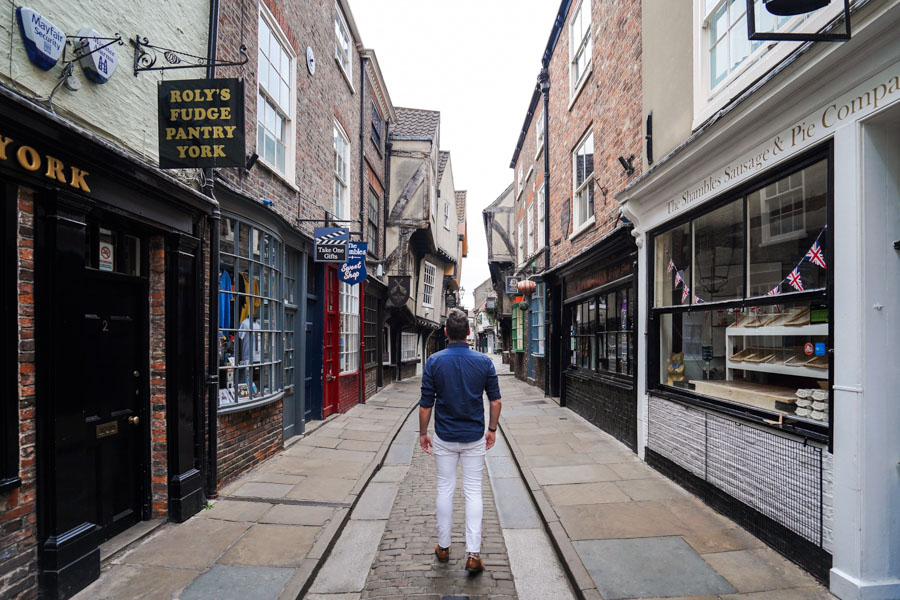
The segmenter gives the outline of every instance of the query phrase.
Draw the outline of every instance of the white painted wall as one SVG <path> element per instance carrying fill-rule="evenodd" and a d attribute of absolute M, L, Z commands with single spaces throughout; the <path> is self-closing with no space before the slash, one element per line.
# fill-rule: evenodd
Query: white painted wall
<path fill-rule="evenodd" d="M 80 91 L 70 91 L 63 85 L 54 97 L 53 106 L 56 112 L 121 146 L 155 162 L 158 157 L 157 122 L 157 83 L 164 77 L 161 72 L 145 72 L 136 77 L 133 73 L 134 48 L 127 40 L 138 35 L 148 38 L 150 43 L 205 57 L 208 40 L 209 0 L 180 0 L 176 2 L 78 2 L 71 0 L 30 0 L 26 5 L 40 13 L 68 35 L 74 35 L 84 27 L 92 27 L 105 36 L 123 35 L 124 45 L 114 46 L 118 54 L 118 67 L 112 78 L 105 84 L 93 84 L 84 75 L 80 66 L 76 65 L 74 74 L 83 82 Z M 28 60 L 15 18 L 15 6 L 5 2 L 0 21 L 0 82 L 30 98 L 46 98 L 56 84 L 62 69 L 62 60 L 50 71 L 42 71 Z M 164 72 L 167 79 L 205 78 L 204 68 Z M 237 48 L 219 48 L 220 58 L 236 59 Z M 71 43 L 66 52 L 67 59 L 72 56 Z"/>

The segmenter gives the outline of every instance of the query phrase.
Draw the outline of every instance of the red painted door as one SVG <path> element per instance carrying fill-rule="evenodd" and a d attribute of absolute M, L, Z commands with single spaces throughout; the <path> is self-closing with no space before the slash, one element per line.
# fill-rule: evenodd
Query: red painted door
<path fill-rule="evenodd" d="M 325 315 L 323 353 L 323 418 L 337 412 L 339 395 L 338 378 L 340 366 L 340 332 L 339 289 L 336 265 L 326 265 L 325 272 L 325 294 L 324 309 Z"/>

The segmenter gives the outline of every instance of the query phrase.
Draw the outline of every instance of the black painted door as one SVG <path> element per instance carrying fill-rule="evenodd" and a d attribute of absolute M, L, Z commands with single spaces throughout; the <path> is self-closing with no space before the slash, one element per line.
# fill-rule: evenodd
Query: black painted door
<path fill-rule="evenodd" d="M 147 320 L 145 314 L 146 287 L 144 282 L 112 273 L 88 272 L 83 297 L 84 314 L 80 353 L 82 368 L 80 385 L 84 394 L 85 436 L 95 471 L 85 477 L 93 482 L 96 501 L 96 523 L 101 527 L 101 539 L 108 539 L 141 519 L 142 484 L 146 469 L 142 442 L 145 438 L 146 424 L 142 408 L 145 401 Z"/>

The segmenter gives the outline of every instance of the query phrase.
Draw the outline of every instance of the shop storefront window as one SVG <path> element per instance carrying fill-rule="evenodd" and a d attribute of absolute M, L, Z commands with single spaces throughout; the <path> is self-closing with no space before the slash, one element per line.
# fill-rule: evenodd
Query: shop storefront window
<path fill-rule="evenodd" d="M 532 298 L 532 345 L 531 343 L 532 354 L 542 357 L 545 353 L 545 299 L 544 293 L 545 289 L 545 284 L 539 283 Z M 485 315 L 481 312 L 481 316 L 484 320 Z M 485 325 L 486 321 L 481 324 Z"/>
<path fill-rule="evenodd" d="M 526 325 L 525 322 L 525 311 L 521 309 L 518 305 L 515 305 L 513 309 L 512 320 L 512 335 L 513 351 L 518 352 L 524 352 L 524 338 Z"/>
<path fill-rule="evenodd" d="M 376 362 L 377 348 L 377 334 L 378 330 L 377 323 L 377 301 L 375 297 L 366 294 L 365 299 L 364 308 L 365 364 L 370 366 Z"/>
<path fill-rule="evenodd" d="M 340 303 L 341 325 L 340 352 L 340 370 L 342 374 L 355 372 L 359 369 L 360 349 L 360 339 L 359 286 L 340 282 Z"/>
<path fill-rule="evenodd" d="M 730 203 L 697 216 L 686 223 L 655 236 L 654 310 L 650 321 L 659 325 L 659 384 L 712 398 L 777 413 L 799 420 L 820 423 L 828 422 L 831 311 L 826 297 L 828 264 L 827 223 L 828 188 L 827 161 L 822 160 L 756 189 Z M 694 269 L 682 268 L 692 256 Z"/>
<path fill-rule="evenodd" d="M 218 358 L 220 381 L 219 405 L 231 405 L 262 399 L 283 389 L 283 368 L 282 359 L 284 334 L 283 317 L 283 245 L 275 236 L 251 224 L 232 218 L 224 217 L 221 222 L 220 243 L 219 306 L 219 347 Z"/>
<path fill-rule="evenodd" d="M 571 343 L 571 356 L 570 363 L 573 367 L 590 371 L 614 373 L 632 376 L 634 369 L 632 355 L 634 350 L 632 341 L 634 306 L 632 287 L 623 288 L 594 296 L 572 306 Z"/>

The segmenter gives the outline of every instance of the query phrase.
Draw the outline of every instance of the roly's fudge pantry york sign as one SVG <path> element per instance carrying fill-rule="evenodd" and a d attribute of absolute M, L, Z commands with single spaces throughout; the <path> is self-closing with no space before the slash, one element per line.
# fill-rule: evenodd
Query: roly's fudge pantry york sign
<path fill-rule="evenodd" d="M 158 89 L 158 112 L 160 169 L 190 168 L 241 167 L 245 165 L 244 98 L 244 88 L 242 79 L 202 79 L 160 82 Z"/>

